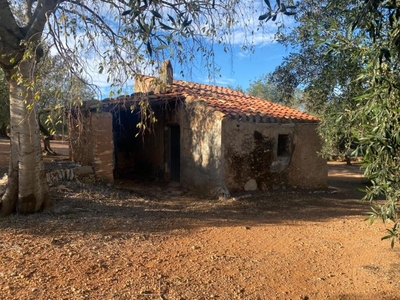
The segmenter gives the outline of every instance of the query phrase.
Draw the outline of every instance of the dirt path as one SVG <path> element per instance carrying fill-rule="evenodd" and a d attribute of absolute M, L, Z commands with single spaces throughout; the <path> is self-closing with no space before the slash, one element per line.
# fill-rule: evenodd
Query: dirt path
<path fill-rule="evenodd" d="M 51 141 L 51 148 L 58 154 L 55 156 L 43 156 L 44 161 L 49 167 L 56 161 L 61 160 L 65 160 L 69 158 L 68 141 L 55 140 Z M 9 153 L 10 147 L 9 140 L 0 137 L 0 177 L 8 171 L 9 157 Z"/>
<path fill-rule="evenodd" d="M 28 216 L 15 215 L 0 220 L 0 299 L 244 299 L 400 299 L 400 266 L 399 245 L 392 251 L 388 242 L 379 241 L 385 228 L 380 222 L 371 226 L 363 220 L 369 205 L 358 201 L 362 194 L 355 189 L 363 186 L 357 167 L 348 167 L 342 164 L 331 164 L 330 169 L 330 189 L 326 191 L 292 191 L 250 194 L 246 197 L 235 200 L 219 201 L 200 198 L 166 186 L 139 191 L 119 190 L 110 187 L 86 185 L 82 186 L 70 182 L 51 188 L 56 202 L 56 210 Z"/>

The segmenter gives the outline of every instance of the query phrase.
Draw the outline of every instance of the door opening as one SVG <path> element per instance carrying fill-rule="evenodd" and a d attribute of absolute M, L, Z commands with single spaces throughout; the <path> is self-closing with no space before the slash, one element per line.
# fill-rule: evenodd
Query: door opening
<path fill-rule="evenodd" d="M 176 181 L 180 182 L 180 126 L 176 125 L 174 126 L 170 126 L 169 129 L 169 163 L 168 161 L 169 168 L 170 180 Z"/>

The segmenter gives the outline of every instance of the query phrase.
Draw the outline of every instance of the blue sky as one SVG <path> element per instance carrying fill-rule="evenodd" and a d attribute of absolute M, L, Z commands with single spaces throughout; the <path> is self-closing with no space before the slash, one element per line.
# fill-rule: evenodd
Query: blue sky
<path fill-rule="evenodd" d="M 246 53 L 238 46 L 233 47 L 233 55 L 220 51 L 216 51 L 216 60 L 221 68 L 220 74 L 216 75 L 215 81 L 207 79 L 207 74 L 194 71 L 192 78 L 183 78 L 184 80 L 193 81 L 199 83 L 214 84 L 220 86 L 235 86 L 240 85 L 246 90 L 250 83 L 266 73 L 271 72 L 282 62 L 282 58 L 290 53 L 283 46 L 274 42 L 270 42 L 263 45 L 257 46 L 254 53 Z M 175 74 L 176 79 L 182 79 L 179 75 Z"/>
<path fill-rule="evenodd" d="M 232 52 L 227 53 L 223 51 L 223 47 L 217 44 L 214 46 L 215 56 L 215 60 L 220 68 L 220 72 L 215 74 L 214 78 L 209 79 L 209 75 L 200 62 L 194 64 L 191 70 L 190 74 L 186 73 L 184 79 L 180 74 L 180 67 L 172 62 L 174 73 L 174 78 L 176 79 L 223 86 L 240 86 L 245 90 L 248 88 L 251 82 L 256 80 L 263 75 L 273 71 L 277 66 L 281 64 L 283 57 L 289 54 L 288 50 L 283 46 L 274 41 L 274 36 L 278 30 L 278 23 L 272 22 L 260 23 L 254 15 L 254 11 L 252 9 L 253 14 L 248 19 L 239 22 L 232 27 L 229 42 L 232 46 Z M 96 74 L 98 68 L 96 63 L 92 64 L 93 69 L 88 71 L 92 74 L 93 83 L 99 86 L 102 94 L 97 97 L 104 99 L 110 95 L 110 83 L 107 83 L 107 74 Z M 277 21 L 281 21 L 287 27 L 293 26 L 293 19 L 282 15 Z M 134 92 L 132 79 L 123 89 L 123 93 L 130 94 Z M 255 51 L 253 52 L 242 50 L 242 45 L 249 45 L 253 45 Z M 258 0 L 254 2 L 263 4 L 265 1 Z M 263 10 L 255 11 L 256 16 Z M 152 75 L 144 70 L 143 74 Z M 203 53 L 199 53 L 200 58 Z"/>
<path fill-rule="evenodd" d="M 180 75 L 174 65 L 174 77 L 175 79 L 222 86 L 231 86 L 235 87 L 240 85 L 245 91 L 251 83 L 263 75 L 273 71 L 277 66 L 281 64 L 283 57 L 288 55 L 289 51 L 283 46 L 275 42 L 269 41 L 269 42 L 260 44 L 255 47 L 254 53 L 250 53 L 243 51 L 239 45 L 233 47 L 232 53 L 226 53 L 222 50 L 215 49 L 216 53 L 215 59 L 221 69 L 219 74 L 215 74 L 215 79 L 209 79 L 206 71 L 201 71 L 203 67 L 199 64 L 193 68 L 191 77 L 187 73 L 183 79 Z M 107 83 L 104 75 L 93 74 L 95 78 L 93 82 L 100 87 L 101 91 L 100 99 L 108 98 L 110 90 L 109 83 Z M 130 94 L 134 92 L 131 83 L 124 90 L 125 94 Z"/>
<path fill-rule="evenodd" d="M 251 82 L 272 71 L 282 62 L 282 58 L 290 53 L 284 47 L 274 42 L 274 36 L 277 32 L 279 25 L 283 24 L 287 28 L 295 24 L 293 18 L 282 15 L 274 22 L 260 22 L 257 17 L 266 11 L 266 5 L 264 0 L 256 0 L 248 2 L 244 1 L 240 7 L 236 7 L 238 17 L 226 27 L 220 27 L 220 31 L 212 38 L 203 32 L 205 27 L 212 26 L 224 26 L 226 17 L 223 11 L 215 11 L 216 15 L 221 18 L 218 24 L 218 17 L 214 20 L 215 24 L 209 20 L 200 18 L 193 28 L 204 44 L 214 43 L 215 60 L 220 68 L 220 73 L 215 74 L 211 81 L 207 72 L 200 62 L 195 64 L 191 69 L 190 77 L 186 72 L 184 79 L 180 75 L 180 68 L 172 61 L 175 79 L 184 80 L 221 86 L 241 86 L 245 91 L 249 86 Z M 94 48 L 89 47 L 87 51 L 79 52 L 81 58 L 86 59 L 85 70 L 88 76 L 88 81 L 99 87 L 97 98 L 102 99 L 112 96 L 117 96 L 117 94 L 110 95 L 111 83 L 108 79 L 110 74 L 103 73 L 99 75 L 99 67 L 101 63 L 101 55 L 96 55 Z M 62 43 L 68 44 L 68 48 L 73 49 L 81 44 L 85 45 L 90 44 L 86 35 L 82 33 L 66 36 Z M 122 88 L 122 93 L 129 94 L 134 93 L 133 80 L 125 78 L 118 82 L 127 82 Z M 138 72 L 148 75 L 152 75 L 156 72 L 154 67 L 143 62 L 143 67 L 138 66 Z M 112 46 L 103 39 L 96 38 L 95 45 L 105 51 L 113 51 Z M 115 14 L 111 14 L 111 18 L 106 17 L 111 26 L 117 28 L 125 23 L 115 20 Z M 225 53 L 222 46 L 217 44 L 222 42 L 232 45 L 232 52 Z M 124 71 L 116 70 L 110 70 L 116 73 L 111 75 L 111 82 L 114 77 L 124 76 Z M 242 45 L 252 45 L 256 51 L 250 52 L 241 49 Z M 109 9 L 99 7 L 99 11 L 107 15 Z M 160 56 L 169 53 L 167 49 Z M 198 45 L 193 43 L 195 47 L 191 49 L 196 49 Z M 121 87 L 113 88 L 114 92 Z M 200 58 L 205 53 L 199 53 Z M 58 52 L 54 48 L 54 53 Z M 176 53 L 172 54 L 177 57 Z"/>

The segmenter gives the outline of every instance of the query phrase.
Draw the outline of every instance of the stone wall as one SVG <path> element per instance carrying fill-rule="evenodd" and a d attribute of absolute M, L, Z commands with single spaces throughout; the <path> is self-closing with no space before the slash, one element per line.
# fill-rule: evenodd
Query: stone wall
<path fill-rule="evenodd" d="M 93 150 L 94 162 L 93 166 L 95 174 L 96 179 L 105 180 L 109 182 L 113 182 L 114 180 L 113 171 L 114 173 L 114 150 L 112 126 L 112 117 L 111 113 L 105 112 L 100 113 L 92 114 L 92 131 L 91 133 L 95 142 Z"/>
<path fill-rule="evenodd" d="M 92 133 L 91 134 L 92 122 L 91 111 L 82 111 L 78 109 L 71 113 L 68 120 L 69 142 L 69 150 L 70 160 L 77 163 L 81 165 L 88 165 L 92 166 L 94 161 L 93 151 L 94 147 L 94 137 Z"/>
<path fill-rule="evenodd" d="M 96 178 L 113 182 L 113 172 L 114 168 L 113 163 L 113 150 L 112 115 L 109 113 L 92 113 L 88 112 L 83 113 L 79 112 L 75 117 L 70 119 L 69 125 L 70 143 L 70 158 L 72 161 L 84 166 L 93 166 Z"/>
<path fill-rule="evenodd" d="M 320 141 L 316 132 L 316 124 L 305 125 L 290 123 L 275 123 L 245 122 L 229 118 L 223 120 L 222 133 L 222 139 L 224 158 L 224 164 L 227 187 L 231 191 L 253 190 L 257 189 L 264 190 L 280 188 L 291 186 L 313 187 L 326 185 L 326 162 L 319 158 L 316 153 L 320 148 Z M 280 137 L 283 137 L 286 144 L 284 151 L 278 149 Z M 309 174 L 317 169 L 321 170 L 313 174 Z"/>
<path fill-rule="evenodd" d="M 295 186 L 311 188 L 319 188 L 327 186 L 328 176 L 328 170 L 327 161 L 318 155 L 317 152 L 321 150 L 322 145 L 322 141 L 316 131 L 317 125 L 315 124 L 297 124 L 293 141 L 295 146 L 289 171 L 289 183 L 291 186 Z"/>

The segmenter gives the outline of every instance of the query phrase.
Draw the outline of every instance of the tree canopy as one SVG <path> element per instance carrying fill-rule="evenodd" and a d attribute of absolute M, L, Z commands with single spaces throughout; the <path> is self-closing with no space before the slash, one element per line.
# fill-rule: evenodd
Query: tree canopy
<path fill-rule="evenodd" d="M 290 95 L 290 97 L 280 88 L 282 88 L 273 77 L 272 73 L 261 75 L 261 76 L 252 81 L 246 91 L 250 95 L 271 101 L 277 103 L 288 106 L 298 109 L 303 109 L 302 104 L 301 98 L 304 97 L 304 93 L 300 89 L 296 87 L 293 90 L 293 94 Z"/>
<path fill-rule="evenodd" d="M 392 243 L 400 238 L 398 212 L 398 205 L 400 182 L 399 156 L 400 152 L 400 139 L 398 99 L 400 95 L 399 76 L 400 34 L 399 29 L 400 5 L 398 1 L 386 0 L 321 1 L 305 0 L 300 2 L 296 12 L 296 26 L 290 31 L 280 30 L 279 40 L 298 49 L 295 53 L 291 54 L 273 74 L 274 80 L 289 97 L 293 94 L 293 89 L 299 86 L 303 88 L 307 96 L 305 104 L 309 109 L 322 117 L 323 121 L 320 132 L 325 141 L 325 154 L 334 148 L 347 143 L 345 150 L 354 142 L 358 145 L 357 151 L 363 153 L 365 176 L 371 180 L 372 185 L 366 189 L 366 198 L 375 203 L 369 218 L 372 223 L 377 217 L 385 221 L 392 221 L 394 225 L 385 238 L 392 238 Z M 386 201 L 383 205 L 373 201 L 383 195 Z"/>
<path fill-rule="evenodd" d="M 334 153 L 346 153 L 355 141 L 354 135 L 350 131 L 349 118 L 345 116 L 347 111 L 354 110 L 356 103 L 353 98 L 363 92 L 363 86 L 357 79 L 363 67 L 363 61 L 354 55 L 354 48 L 348 48 L 337 51 L 333 48 L 337 40 L 352 34 L 351 25 L 357 15 L 357 0 L 351 1 L 323 1 L 305 0 L 298 5 L 295 17 L 296 25 L 290 29 L 282 28 L 277 35 L 279 42 L 290 47 L 295 50 L 284 58 L 283 62 L 271 75 L 271 81 L 275 83 L 283 98 L 289 100 L 294 99 L 299 88 L 303 91 L 300 102 L 302 107 L 307 111 L 322 117 L 323 123 L 319 130 L 325 142 L 322 152 L 323 156 L 329 156 Z M 360 43 L 367 37 L 361 33 L 354 37 L 354 43 Z M 346 120 L 347 125 L 343 126 Z M 340 122 L 337 121 L 340 116 Z"/>
<path fill-rule="evenodd" d="M 279 103 L 280 102 L 282 101 L 276 87 L 277 86 L 270 82 L 270 74 L 265 74 L 257 78 L 252 82 L 250 82 L 250 84 L 246 91 L 247 91 L 247 93 L 253 96 Z"/>
<path fill-rule="evenodd" d="M 399 108 L 400 90 L 400 75 L 399 71 L 400 65 L 400 3 L 396 1 L 373 1 L 369 0 L 359 9 L 359 13 L 353 23 L 353 36 L 358 35 L 358 31 L 365 33 L 368 37 L 364 43 L 358 45 L 350 44 L 348 40 L 339 41 L 337 45 L 346 49 L 352 47 L 356 49 L 355 55 L 364 59 L 365 64 L 358 80 L 362 82 L 365 90 L 357 99 L 358 106 L 353 115 L 353 122 L 361 124 L 361 128 L 356 133 L 360 142 L 360 147 L 363 151 L 365 163 L 365 175 L 371 180 L 372 186 L 367 188 L 367 194 L 366 198 L 372 201 L 382 194 L 387 199 L 384 204 L 376 204 L 370 216 L 371 223 L 378 217 L 385 221 L 393 221 L 393 227 L 388 231 L 388 235 L 383 238 L 391 238 L 393 247 L 395 239 L 400 240 L 398 209 L 400 193 L 400 166 L 399 162 L 400 150 L 400 112 Z"/>

